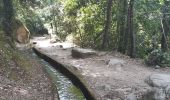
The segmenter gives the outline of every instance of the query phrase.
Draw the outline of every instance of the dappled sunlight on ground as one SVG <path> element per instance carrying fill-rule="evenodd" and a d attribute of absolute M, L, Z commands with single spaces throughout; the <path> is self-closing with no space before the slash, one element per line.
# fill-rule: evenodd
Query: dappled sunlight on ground
<path fill-rule="evenodd" d="M 56 46 L 64 49 L 71 48 L 76 46 L 74 43 L 64 42 L 61 43 L 60 41 L 54 42 L 56 43 L 51 43 L 51 40 L 53 40 L 53 38 L 47 39 L 49 38 L 43 37 L 34 37 L 31 41 L 31 43 L 35 43 L 36 47 L 40 47 L 44 48 L 49 47 L 56 47 Z"/>
<path fill-rule="evenodd" d="M 117 52 L 112 52 L 114 53 L 108 52 L 104 52 L 106 53 L 100 52 L 96 52 L 99 53 L 95 56 L 88 57 L 83 59 L 80 58 L 76 59 L 72 57 L 72 53 L 70 48 L 74 48 L 76 46 L 72 43 L 66 42 L 61 43 L 61 42 L 54 43 L 50 43 L 50 39 L 39 38 L 34 38 L 33 42 L 34 41 L 38 42 L 37 43 L 34 47 L 46 55 L 47 55 L 53 58 L 52 59 L 61 61 L 63 63 L 73 67 L 77 70 L 80 71 L 81 75 L 83 75 L 85 79 L 88 83 L 90 87 L 94 87 L 93 88 L 100 96 L 104 96 L 103 98 L 108 95 L 113 96 L 113 97 L 115 96 L 110 94 L 114 91 L 116 91 L 112 94 L 116 93 L 120 93 L 118 94 L 125 97 L 122 98 L 125 98 L 128 93 L 136 92 L 141 92 L 141 93 L 149 88 L 150 88 L 145 82 L 146 77 L 147 77 L 152 74 L 157 73 L 167 73 L 162 69 L 160 69 L 160 70 L 147 67 L 142 61 L 134 60 L 136 59 L 131 59 L 128 57 Z M 129 88 L 130 92 L 129 90 L 126 95 L 120 90 L 126 91 L 126 88 Z"/>

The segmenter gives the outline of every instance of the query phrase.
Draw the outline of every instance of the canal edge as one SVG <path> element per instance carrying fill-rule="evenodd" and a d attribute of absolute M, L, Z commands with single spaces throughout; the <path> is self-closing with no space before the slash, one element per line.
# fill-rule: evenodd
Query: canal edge
<path fill-rule="evenodd" d="M 98 100 L 99 98 L 92 89 L 87 83 L 84 78 L 80 73 L 78 70 L 76 70 L 74 66 L 66 64 L 58 60 L 53 58 L 48 55 L 43 53 L 42 51 L 38 50 L 39 49 L 34 47 L 32 48 L 35 53 L 41 58 L 50 63 L 54 68 L 58 70 L 69 78 L 75 85 L 79 87 L 82 92 L 87 100 Z M 58 67 L 55 67 L 56 66 Z"/>

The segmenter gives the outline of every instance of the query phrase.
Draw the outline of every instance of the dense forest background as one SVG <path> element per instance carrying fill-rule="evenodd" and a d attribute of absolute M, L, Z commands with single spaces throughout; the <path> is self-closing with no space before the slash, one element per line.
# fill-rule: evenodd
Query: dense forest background
<path fill-rule="evenodd" d="M 10 22 L 14 18 L 21 20 L 27 26 L 30 31 L 31 35 L 42 34 L 49 32 L 56 34 L 62 39 L 64 40 L 67 35 L 72 34 L 74 37 L 74 42 L 82 47 L 87 47 L 102 50 L 116 50 L 131 57 L 145 58 L 148 60 L 148 64 L 154 65 L 169 66 L 170 64 L 170 55 L 169 51 L 170 39 L 170 1 L 168 0 L 5 0 L 1 0 L 0 7 L 0 12 L 4 12 L 1 15 L 0 22 L 3 23 L 2 26 L 9 27 L 10 24 L 5 24 L 2 22 Z"/>

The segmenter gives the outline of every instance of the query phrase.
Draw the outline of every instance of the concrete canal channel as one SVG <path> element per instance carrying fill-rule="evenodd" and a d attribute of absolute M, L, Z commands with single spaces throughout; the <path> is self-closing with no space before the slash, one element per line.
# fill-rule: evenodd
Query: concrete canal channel
<path fill-rule="evenodd" d="M 39 51 L 37 49 L 33 48 L 34 54 L 33 52 L 33 56 L 39 59 L 39 61 L 44 67 L 46 71 L 49 75 L 56 86 L 58 91 L 59 97 L 60 100 L 94 100 L 96 99 L 94 95 L 91 92 L 85 83 L 83 81 L 85 80 L 81 80 L 81 75 L 80 77 L 78 73 L 75 73 L 69 69 L 65 66 L 49 57 L 48 56 L 43 54 Z"/>

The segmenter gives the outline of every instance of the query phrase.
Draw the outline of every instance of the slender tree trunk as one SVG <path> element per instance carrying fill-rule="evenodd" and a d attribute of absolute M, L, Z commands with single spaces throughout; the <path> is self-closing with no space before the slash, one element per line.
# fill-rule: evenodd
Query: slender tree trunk
<path fill-rule="evenodd" d="M 127 0 L 124 0 L 120 1 L 119 9 L 120 7 L 119 12 L 120 10 L 120 16 L 117 17 L 119 17 L 117 30 L 118 30 L 119 37 L 119 41 L 118 50 L 119 52 L 124 53 L 126 52 L 127 44 L 126 46 L 127 41 L 126 37 L 127 39 L 126 34 L 126 23 L 127 9 Z"/>
<path fill-rule="evenodd" d="M 161 22 L 162 26 L 161 24 L 162 28 L 162 35 L 161 44 L 161 48 L 165 53 L 168 49 L 167 37 L 166 32 L 167 34 L 167 29 L 165 28 L 166 26 L 165 22 L 166 24 L 165 19 L 162 19 Z"/>
<path fill-rule="evenodd" d="M 112 15 L 111 17 L 112 13 L 112 10 L 113 0 L 108 0 L 107 11 L 107 16 L 105 24 L 105 27 L 103 35 L 102 48 L 103 49 L 107 48 L 108 46 L 108 45 L 109 39 L 108 41 L 109 37 L 109 35 L 108 37 L 109 33 L 111 24 L 111 19 Z"/>
<path fill-rule="evenodd" d="M 135 56 L 135 51 L 136 53 L 135 46 L 135 37 L 133 27 L 133 14 L 134 0 L 130 0 L 129 4 L 128 13 L 128 20 L 127 18 L 128 22 L 127 31 L 129 35 L 129 46 L 128 55 L 132 58 L 136 57 Z"/>
<path fill-rule="evenodd" d="M 7 35 L 11 36 L 12 32 L 11 23 L 12 25 L 12 20 L 14 16 L 14 11 L 13 7 L 12 0 L 3 0 L 3 4 L 4 8 L 3 6 L 4 10 L 4 17 L 3 24 L 3 28 Z"/>
<path fill-rule="evenodd" d="M 164 14 L 168 12 L 167 7 L 168 9 L 168 5 L 166 4 L 168 4 L 166 0 L 164 0 L 164 4 L 163 9 L 162 11 L 163 15 L 161 22 L 162 30 L 162 35 L 161 44 L 161 48 L 165 53 L 168 49 L 167 36 L 168 32 L 170 31 L 168 27 L 169 27 L 168 24 L 168 20 L 169 20 L 166 15 L 167 14 Z"/>

